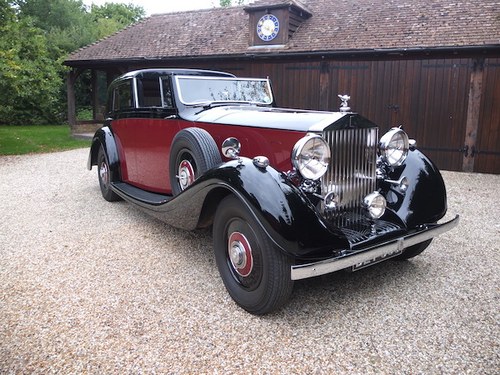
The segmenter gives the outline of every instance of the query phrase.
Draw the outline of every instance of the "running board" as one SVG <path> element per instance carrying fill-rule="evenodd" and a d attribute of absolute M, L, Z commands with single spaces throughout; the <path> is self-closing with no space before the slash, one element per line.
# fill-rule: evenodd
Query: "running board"
<path fill-rule="evenodd" d="M 140 202 L 145 204 L 150 205 L 158 206 L 166 203 L 174 197 L 171 196 L 154 193 L 143 190 L 126 183 L 122 182 L 114 182 L 116 183 L 111 183 L 111 187 L 114 192 L 126 200 L 132 200 Z"/>

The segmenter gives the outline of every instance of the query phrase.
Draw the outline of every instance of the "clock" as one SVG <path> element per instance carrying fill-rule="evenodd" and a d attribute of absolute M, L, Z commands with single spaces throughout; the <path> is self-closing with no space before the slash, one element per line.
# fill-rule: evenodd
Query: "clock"
<path fill-rule="evenodd" d="M 257 34 L 261 40 L 268 42 L 273 40 L 278 35 L 280 27 L 278 18 L 272 14 L 266 14 L 260 18 L 257 24 Z"/>

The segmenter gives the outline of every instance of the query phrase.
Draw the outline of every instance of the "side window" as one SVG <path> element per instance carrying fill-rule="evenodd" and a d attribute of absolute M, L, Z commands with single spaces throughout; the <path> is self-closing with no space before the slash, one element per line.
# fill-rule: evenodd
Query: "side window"
<path fill-rule="evenodd" d="M 162 105 L 160 87 L 160 82 L 158 78 L 150 79 L 145 78 L 137 80 L 137 89 L 138 93 L 139 107 L 161 107 Z"/>
<path fill-rule="evenodd" d="M 162 95 L 162 101 L 163 107 L 168 108 L 173 108 L 173 102 L 170 81 L 169 77 L 163 77 L 162 79 L 161 77 Z"/>
<path fill-rule="evenodd" d="M 118 86 L 114 89 L 113 98 L 113 109 L 115 111 L 129 108 L 133 108 L 132 97 L 131 81 L 126 81 Z"/>

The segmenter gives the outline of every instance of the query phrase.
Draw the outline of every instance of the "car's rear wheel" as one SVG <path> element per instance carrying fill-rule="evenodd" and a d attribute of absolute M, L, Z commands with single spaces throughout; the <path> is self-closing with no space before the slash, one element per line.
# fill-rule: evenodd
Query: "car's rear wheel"
<path fill-rule="evenodd" d="M 292 259 L 280 251 L 263 230 L 249 210 L 240 200 L 233 195 L 229 195 L 221 201 L 215 215 L 213 230 L 214 247 L 217 266 L 224 283 L 230 295 L 236 303 L 249 312 L 258 315 L 269 313 L 279 308 L 288 300 L 293 288 L 293 282 L 290 275 Z"/>
<path fill-rule="evenodd" d="M 190 186 L 197 178 L 210 169 L 220 164 L 222 160 L 216 144 L 214 140 L 208 132 L 199 128 L 188 128 L 180 131 L 173 139 L 170 154 L 170 180 L 173 194 L 176 195 Z"/>
<path fill-rule="evenodd" d="M 101 192 L 104 199 L 110 202 L 117 201 L 121 199 L 111 188 L 111 172 L 108 160 L 105 152 L 103 146 L 100 146 L 98 153 L 98 178 Z"/>
<path fill-rule="evenodd" d="M 414 257 L 418 255 L 424 251 L 431 243 L 433 239 L 430 239 L 425 241 L 409 247 L 404 249 L 402 253 L 394 258 L 396 260 L 406 260 Z"/>

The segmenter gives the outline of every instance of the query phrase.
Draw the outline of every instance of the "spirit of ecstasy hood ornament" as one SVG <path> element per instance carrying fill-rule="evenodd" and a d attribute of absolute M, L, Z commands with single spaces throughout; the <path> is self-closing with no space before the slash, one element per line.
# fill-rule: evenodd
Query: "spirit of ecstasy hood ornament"
<path fill-rule="evenodd" d="M 338 96 L 341 100 L 342 103 L 340 107 L 340 112 L 345 113 L 350 111 L 351 109 L 348 105 L 348 101 L 350 100 L 350 96 L 348 95 L 338 95 Z"/>

